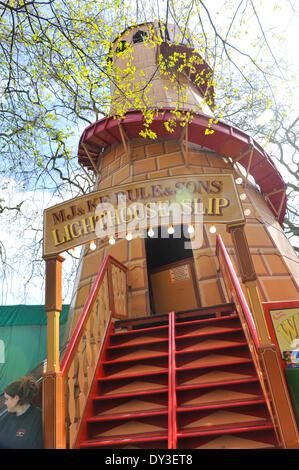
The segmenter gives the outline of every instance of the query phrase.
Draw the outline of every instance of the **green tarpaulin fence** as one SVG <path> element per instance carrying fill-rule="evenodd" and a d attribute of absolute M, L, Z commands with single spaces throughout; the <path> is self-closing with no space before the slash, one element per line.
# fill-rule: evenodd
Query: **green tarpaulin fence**
<path fill-rule="evenodd" d="M 18 379 L 33 369 L 46 358 L 47 344 L 47 316 L 44 305 L 16 305 L 14 306 L 0 306 L 0 393 L 2 393 L 6 385 L 12 381 Z M 65 326 L 69 309 L 69 305 L 63 305 L 60 317 L 60 348 L 62 343 Z"/>
<path fill-rule="evenodd" d="M 299 430 L 299 368 L 286 368 L 285 371 L 287 383 L 291 399 L 293 406 L 294 413 L 298 428 Z"/>

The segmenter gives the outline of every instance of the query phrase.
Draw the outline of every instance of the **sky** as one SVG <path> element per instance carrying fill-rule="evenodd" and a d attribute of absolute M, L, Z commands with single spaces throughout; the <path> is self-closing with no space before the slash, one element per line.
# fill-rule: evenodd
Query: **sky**
<path fill-rule="evenodd" d="M 36 240 L 36 244 L 41 246 L 42 239 L 43 217 L 43 208 L 52 206 L 62 201 L 61 198 L 46 191 L 36 190 L 26 190 L 17 182 L 12 179 L 4 178 L 0 178 L 0 188 L 6 183 L 7 189 L 5 192 L 5 200 L 8 204 L 15 205 L 23 202 L 22 207 L 22 213 L 26 214 L 25 218 L 17 214 L 12 217 L 11 213 L 7 211 L 1 214 L 0 225 L 0 239 L 4 247 L 9 269 L 5 269 L 1 271 L 0 292 L 0 304 L 5 305 L 26 304 L 39 305 L 44 303 L 44 285 L 41 277 L 38 273 L 44 274 L 45 262 L 40 260 L 40 268 L 37 273 L 32 275 L 30 267 L 35 256 L 31 249 L 32 243 L 32 239 Z M 69 272 L 72 266 L 72 257 L 66 254 L 66 259 L 64 263 L 64 268 L 65 274 Z M 64 290 L 64 303 L 68 303 L 72 290 L 72 286 L 68 284 Z M 69 199 L 70 195 L 65 194 L 65 199 Z"/>
<path fill-rule="evenodd" d="M 7 186 L 0 196 L 3 205 L 11 203 L 17 204 L 23 201 L 22 209 L 27 218 L 13 217 L 11 212 L 5 210 L 0 216 L 0 238 L 5 250 L 5 256 L 8 266 L 0 266 L 1 271 L 0 278 L 0 304 L 5 305 L 24 304 L 44 304 L 44 287 L 42 275 L 30 276 L 32 254 L 28 247 L 35 236 L 40 243 L 41 237 L 43 208 L 52 206 L 61 201 L 60 197 L 54 197 L 46 191 L 27 189 L 12 179 L 0 177 L 0 187 Z M 286 42 L 281 41 L 281 49 L 277 55 L 284 55 L 293 68 L 299 70 L 298 38 L 299 24 L 298 16 L 291 14 L 291 5 L 288 11 L 281 10 L 279 3 L 277 9 L 269 9 L 268 0 L 259 5 L 260 16 L 265 30 L 270 39 L 272 33 L 278 34 L 285 38 Z M 63 294 L 65 304 L 70 301 L 74 277 L 71 281 L 65 284 Z M 299 102 L 299 84 L 297 80 L 290 91 L 294 103 Z M 63 265 L 63 272 L 67 274 L 71 271 L 73 264 L 72 256 L 66 255 L 66 260 Z M 44 263 L 41 259 L 38 272 L 43 275 Z M 214 4 L 219 7 L 223 4 L 223 0 L 213 0 Z M 261 114 L 260 119 L 267 119 L 267 115 Z M 65 194 L 65 200 L 69 199 L 69 195 Z M 0 100 L 1 98 L 1 80 L 0 82 Z M 165 7 L 165 1 L 160 4 Z M 29 276 L 29 281 L 25 282 Z M 287 69 L 286 73 L 291 72 Z"/>

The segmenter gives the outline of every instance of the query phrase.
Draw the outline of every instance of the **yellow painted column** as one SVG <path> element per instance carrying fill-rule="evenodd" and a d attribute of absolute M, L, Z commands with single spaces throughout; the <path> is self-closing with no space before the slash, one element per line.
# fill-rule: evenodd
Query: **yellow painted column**
<path fill-rule="evenodd" d="M 267 344 L 272 344 L 272 342 L 264 314 L 264 311 L 259 291 L 258 286 L 256 281 L 246 281 L 245 284 L 249 302 L 251 311 L 252 311 L 256 325 L 257 330 L 259 338 L 262 344 L 266 345 Z"/>
<path fill-rule="evenodd" d="M 60 313 L 62 309 L 62 263 L 64 260 L 63 256 L 58 255 L 54 257 L 46 259 L 46 284 L 45 307 L 47 314 L 47 372 L 57 372 L 60 370 L 59 363 L 59 323 Z"/>
<path fill-rule="evenodd" d="M 48 311 L 47 314 L 47 372 L 60 372 L 59 357 L 59 327 L 60 311 L 54 311 Z"/>
<path fill-rule="evenodd" d="M 65 412 L 64 381 L 60 371 L 59 344 L 59 325 L 60 313 L 62 309 L 62 263 L 64 260 L 63 256 L 57 255 L 50 258 L 46 258 L 46 285 L 45 308 L 47 315 L 47 369 L 43 376 L 43 420 L 44 448 L 49 449 L 65 448 Z"/>

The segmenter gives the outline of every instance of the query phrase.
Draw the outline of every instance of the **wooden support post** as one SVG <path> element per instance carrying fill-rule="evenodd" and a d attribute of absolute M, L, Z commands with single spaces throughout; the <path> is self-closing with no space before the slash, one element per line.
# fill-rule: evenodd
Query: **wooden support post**
<path fill-rule="evenodd" d="M 47 314 L 47 369 L 43 376 L 43 418 L 44 448 L 48 449 L 65 448 L 65 420 L 64 389 L 63 378 L 60 371 L 59 356 L 59 323 L 60 313 L 62 309 L 62 263 L 64 260 L 63 256 L 58 255 L 52 258 L 46 258 L 46 286 L 45 307 Z"/>
<path fill-rule="evenodd" d="M 91 177 L 88 172 L 89 171 L 86 171 L 83 165 L 79 163 L 80 166 L 91 182 L 93 185 L 95 182 Z"/>
<path fill-rule="evenodd" d="M 60 371 L 58 372 L 46 372 L 43 376 L 42 398 L 43 406 L 43 424 L 44 446 L 45 449 L 66 449 L 65 411 L 64 386 L 64 379 Z"/>
<path fill-rule="evenodd" d="M 118 125 L 122 141 L 126 154 L 130 163 L 132 165 L 131 156 L 130 140 L 127 136 L 125 130 L 120 122 Z"/>
<path fill-rule="evenodd" d="M 254 147 L 252 146 L 250 154 L 249 161 L 246 172 L 245 182 L 245 186 L 247 183 L 248 177 L 250 170 L 252 162 L 253 156 Z"/>
<path fill-rule="evenodd" d="M 271 344 L 271 340 L 264 314 L 263 308 L 258 289 L 257 282 L 257 278 L 244 229 L 244 224 L 240 225 L 227 226 L 230 233 L 231 233 L 234 247 L 240 270 L 241 278 L 246 288 L 251 309 L 256 326 L 259 339 L 262 344 Z"/>
<path fill-rule="evenodd" d="M 82 144 L 83 148 L 87 155 L 94 170 L 96 175 L 100 174 L 99 173 L 99 172 L 93 159 L 91 156 L 87 147 L 85 144 Z"/>
<path fill-rule="evenodd" d="M 251 150 L 251 146 L 249 146 L 249 147 L 246 151 L 242 152 L 233 159 L 234 163 L 236 163 L 247 155 Z"/>
<path fill-rule="evenodd" d="M 276 214 L 278 220 L 280 216 L 286 196 L 286 190 L 284 189 L 278 189 L 280 190 L 273 191 L 265 194 L 269 203 Z M 273 205 L 271 201 L 270 196 L 277 194 L 279 193 L 282 193 L 280 204 L 278 209 Z"/>
<path fill-rule="evenodd" d="M 179 138 L 181 148 L 183 155 L 185 165 L 188 167 L 190 166 L 188 160 L 189 152 L 188 133 L 188 121 L 185 126 L 182 130 L 181 134 L 180 139 Z M 184 143 L 184 139 L 185 141 L 185 146 Z"/>
<path fill-rule="evenodd" d="M 115 314 L 115 302 L 114 295 L 113 282 L 112 267 L 112 263 L 110 262 L 109 264 L 107 273 L 108 277 L 108 286 L 110 302 L 110 306 L 111 316 L 113 317 Z"/>
<path fill-rule="evenodd" d="M 124 149 L 128 159 L 129 165 L 129 171 L 130 177 L 133 177 L 133 167 L 132 152 L 132 148 L 130 140 L 127 135 L 123 126 L 121 123 L 118 123 L 120 134 Z"/>

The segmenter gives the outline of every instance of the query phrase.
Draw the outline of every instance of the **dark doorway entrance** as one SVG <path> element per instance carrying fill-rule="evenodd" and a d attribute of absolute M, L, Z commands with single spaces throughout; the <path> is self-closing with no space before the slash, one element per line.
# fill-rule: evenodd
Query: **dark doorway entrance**
<path fill-rule="evenodd" d="M 190 242 L 189 238 L 184 238 L 184 233 L 183 226 L 174 226 L 174 234 L 170 235 L 167 232 L 167 227 L 155 227 L 156 236 L 152 238 L 145 238 L 145 243 L 150 294 L 151 310 L 151 314 L 162 314 L 174 311 L 191 310 L 199 307 L 200 303 L 198 291 L 195 278 L 193 254 L 191 247 L 186 247 L 186 243 Z"/>

